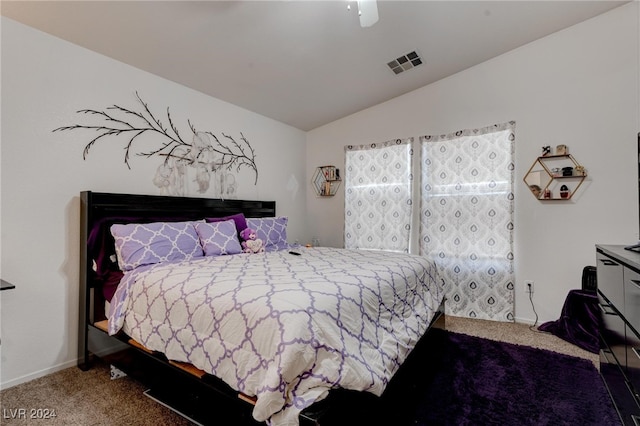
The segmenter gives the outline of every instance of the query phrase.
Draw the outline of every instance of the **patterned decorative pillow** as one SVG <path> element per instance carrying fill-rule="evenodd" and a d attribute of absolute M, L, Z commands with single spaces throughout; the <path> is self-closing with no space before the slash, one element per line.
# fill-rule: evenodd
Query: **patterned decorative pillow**
<path fill-rule="evenodd" d="M 111 232 L 115 240 L 115 246 L 119 266 L 122 271 L 132 270 L 139 266 L 169 261 L 188 260 L 203 256 L 203 251 L 194 225 L 199 222 L 189 221 L 185 222 L 157 222 L 145 224 L 115 224 L 111 226 Z"/>
<path fill-rule="evenodd" d="M 205 218 L 206 222 L 210 223 L 217 222 L 225 221 L 231 219 L 235 222 L 235 226 L 238 234 L 243 230 L 247 228 L 246 219 L 243 213 L 238 213 L 233 215 L 222 217 L 216 217 L 210 218 L 212 217 Z"/>
<path fill-rule="evenodd" d="M 205 256 L 213 256 L 237 254 L 243 252 L 237 235 L 236 224 L 232 218 L 225 221 L 209 223 L 196 223 L 195 228 L 204 251 Z"/>
<path fill-rule="evenodd" d="M 288 221 L 288 217 L 280 216 L 281 217 L 258 218 L 247 218 L 247 227 L 256 231 L 257 238 L 261 239 L 264 243 L 266 251 L 270 251 L 281 250 L 289 247 L 287 240 L 286 230 Z"/>

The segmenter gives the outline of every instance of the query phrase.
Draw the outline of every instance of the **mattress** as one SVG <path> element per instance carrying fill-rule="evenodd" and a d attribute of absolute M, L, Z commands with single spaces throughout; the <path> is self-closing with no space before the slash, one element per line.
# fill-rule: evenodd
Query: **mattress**
<path fill-rule="evenodd" d="M 254 419 L 274 425 L 297 425 L 300 411 L 326 396 L 329 390 L 340 387 L 380 395 L 394 374 L 427 329 L 444 297 L 444 284 L 434 263 L 423 257 L 402 253 L 322 248 L 299 248 L 300 255 L 292 255 L 288 250 L 264 253 L 209 257 L 140 267 L 125 274 L 112 299 L 109 314 L 109 333 L 114 334 L 122 330 L 149 349 L 163 352 L 169 359 L 188 363 L 220 378 L 237 391 L 257 398 L 253 413 Z"/>

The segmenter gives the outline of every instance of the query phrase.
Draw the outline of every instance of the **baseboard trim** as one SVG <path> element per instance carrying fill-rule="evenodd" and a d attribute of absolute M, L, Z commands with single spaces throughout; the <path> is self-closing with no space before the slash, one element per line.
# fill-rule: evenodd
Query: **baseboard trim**
<path fill-rule="evenodd" d="M 57 372 L 77 365 L 77 360 L 74 359 L 54 366 L 21 376 L 20 377 L 3 382 L 0 382 L 0 390 L 4 390 L 37 379 Z"/>
<path fill-rule="evenodd" d="M 535 321 L 531 319 L 527 318 L 523 318 L 517 317 L 514 319 L 515 323 L 520 323 L 528 325 L 534 325 L 535 323 Z M 538 320 L 537 324 L 535 325 L 539 325 L 542 323 Z"/>

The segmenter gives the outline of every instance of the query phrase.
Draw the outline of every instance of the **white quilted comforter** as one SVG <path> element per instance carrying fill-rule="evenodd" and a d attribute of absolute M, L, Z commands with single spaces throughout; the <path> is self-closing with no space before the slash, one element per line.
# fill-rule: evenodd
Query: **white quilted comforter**
<path fill-rule="evenodd" d="M 222 379 L 234 389 L 258 398 L 253 413 L 255 419 L 274 425 L 297 425 L 300 411 L 325 396 L 331 388 L 339 387 L 381 394 L 387 383 L 427 328 L 444 295 L 444 284 L 438 275 L 434 264 L 423 257 L 398 253 L 324 248 L 299 249 L 300 257 L 286 251 L 201 258 L 189 261 L 148 266 L 126 273 L 110 305 L 109 332 L 113 334 L 121 329 L 148 348 L 163 352 L 170 359 L 187 362 Z"/>

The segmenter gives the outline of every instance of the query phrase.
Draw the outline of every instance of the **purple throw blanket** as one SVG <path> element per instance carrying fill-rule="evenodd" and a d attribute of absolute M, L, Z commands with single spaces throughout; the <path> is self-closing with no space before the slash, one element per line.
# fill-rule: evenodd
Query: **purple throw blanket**
<path fill-rule="evenodd" d="M 564 304 L 560 318 L 558 320 L 547 322 L 539 326 L 539 330 L 551 333 L 581 348 L 593 353 L 598 353 L 600 348 L 598 334 L 602 319 L 598 303 L 598 298 L 596 294 L 592 292 L 581 290 L 571 290 L 568 294 Z"/>

